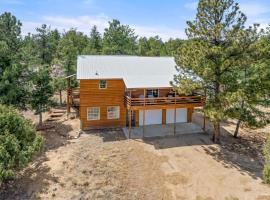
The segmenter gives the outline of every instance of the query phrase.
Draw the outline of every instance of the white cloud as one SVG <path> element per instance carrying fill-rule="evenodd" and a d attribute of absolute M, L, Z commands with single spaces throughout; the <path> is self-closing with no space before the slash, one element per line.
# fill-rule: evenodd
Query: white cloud
<path fill-rule="evenodd" d="M 36 27 L 40 27 L 44 23 L 48 25 L 52 28 L 56 28 L 60 31 L 67 30 L 71 28 L 75 28 L 79 31 L 83 32 L 88 35 L 92 26 L 96 25 L 99 31 L 99 32 L 103 33 L 105 28 L 108 27 L 108 22 L 111 18 L 102 13 L 95 16 L 80 16 L 76 17 L 54 16 L 43 16 L 39 22 L 27 21 L 23 22 L 22 32 L 24 36 L 29 32 L 34 33 L 36 28 Z M 167 40 L 170 38 L 186 38 L 184 31 L 166 27 L 167 26 L 150 26 L 134 25 L 130 25 L 134 30 L 135 28 L 135 33 L 141 36 L 149 37 L 159 35 L 163 40 Z"/>
<path fill-rule="evenodd" d="M 158 35 L 159 36 L 165 41 L 166 41 L 171 38 L 186 38 L 185 32 L 180 30 L 170 28 L 163 26 L 146 26 L 134 25 L 132 26 L 131 26 L 139 36 L 144 36 L 149 38 L 149 37 Z"/>
<path fill-rule="evenodd" d="M 194 2 L 192 2 L 184 4 L 184 7 L 190 10 L 196 10 L 198 5 L 198 2 L 196 1 Z"/>
<path fill-rule="evenodd" d="M 244 2 L 240 3 L 240 9 L 247 17 L 247 25 L 251 25 L 255 23 L 259 23 L 260 24 L 260 28 L 265 28 L 267 27 L 270 20 L 269 16 L 270 12 L 270 7 L 267 5 L 261 2 Z"/>
<path fill-rule="evenodd" d="M 270 12 L 270 8 L 266 5 L 264 5 L 260 3 L 241 3 L 240 6 L 240 10 L 249 17 L 259 16 L 263 14 L 269 13 Z"/>

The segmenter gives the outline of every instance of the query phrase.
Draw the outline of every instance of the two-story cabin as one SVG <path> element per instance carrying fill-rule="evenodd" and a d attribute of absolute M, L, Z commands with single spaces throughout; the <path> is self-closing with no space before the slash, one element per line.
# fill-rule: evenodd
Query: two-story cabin
<path fill-rule="evenodd" d="M 128 56 L 83 56 L 78 56 L 77 65 L 77 78 L 80 84 L 79 95 L 80 93 L 80 118 L 83 129 L 105 128 L 108 127 L 143 126 L 154 124 L 164 124 L 184 122 L 191 122 L 193 109 L 204 104 L 202 96 L 186 96 L 175 92 L 170 84 L 176 73 L 176 64 L 173 57 L 150 57 Z"/>

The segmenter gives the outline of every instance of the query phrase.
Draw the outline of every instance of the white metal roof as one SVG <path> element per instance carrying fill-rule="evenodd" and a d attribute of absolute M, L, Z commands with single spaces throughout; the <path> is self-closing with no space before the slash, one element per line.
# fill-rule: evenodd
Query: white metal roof
<path fill-rule="evenodd" d="M 154 88 L 163 87 L 171 87 L 170 83 L 173 79 L 174 74 L 176 74 L 176 70 L 175 68 L 176 64 L 173 57 L 151 57 L 129 56 L 107 56 L 99 55 L 101 56 L 93 55 L 79 55 L 77 61 L 77 79 L 119 79 L 123 79 L 125 83 L 127 88 L 145 88 L 150 87 Z"/>

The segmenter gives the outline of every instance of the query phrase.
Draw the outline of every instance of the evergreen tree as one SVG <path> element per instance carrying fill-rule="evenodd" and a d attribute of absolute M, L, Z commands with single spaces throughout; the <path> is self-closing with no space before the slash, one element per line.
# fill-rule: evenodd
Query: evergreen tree
<path fill-rule="evenodd" d="M 186 33 L 189 39 L 180 49 L 176 58 L 177 65 L 182 67 L 179 75 L 175 77 L 175 84 L 178 85 L 181 92 L 186 92 L 191 88 L 200 86 L 205 88 L 207 99 L 205 109 L 206 114 L 213 123 L 214 126 L 213 141 L 219 142 L 220 138 L 220 122 L 227 117 L 226 112 L 234 100 L 232 91 L 229 90 L 232 88 L 227 86 L 236 81 L 235 71 L 238 71 L 240 64 L 243 60 L 244 56 L 242 42 L 246 36 L 243 32 L 246 19 L 246 17 L 239 9 L 239 5 L 232 0 L 200 0 L 198 6 L 195 20 L 187 22 L 188 26 Z"/>
<path fill-rule="evenodd" d="M 173 56 L 177 54 L 177 50 L 182 46 L 185 41 L 186 40 L 178 39 L 169 39 L 166 43 L 165 41 L 165 46 L 167 55 L 169 56 Z"/>
<path fill-rule="evenodd" d="M 71 29 L 63 35 L 63 36 L 59 42 L 57 50 L 57 55 L 56 64 L 58 64 L 62 67 L 63 67 L 67 76 L 75 73 L 76 71 L 76 65 L 77 55 L 83 54 L 82 53 L 86 46 L 87 44 L 87 36 L 80 32 L 77 32 L 76 29 Z"/>
<path fill-rule="evenodd" d="M 67 86 L 66 85 L 66 80 L 62 77 L 57 77 L 53 78 L 53 86 L 54 92 L 59 92 L 59 102 L 61 106 L 63 102 L 62 101 L 62 91 L 65 90 Z"/>
<path fill-rule="evenodd" d="M 135 34 L 133 29 L 132 29 L 127 25 L 122 25 L 119 21 L 114 19 L 113 21 L 109 22 L 109 28 L 105 28 L 105 30 L 103 40 L 103 52 L 104 54 L 115 55 L 135 55 L 137 50 L 136 41 L 137 37 Z"/>
<path fill-rule="evenodd" d="M 83 51 L 83 54 L 89 55 L 94 54 L 101 54 L 102 50 L 102 40 L 101 35 L 98 31 L 96 26 L 93 26 L 93 28 L 91 30 L 89 41 L 86 47 Z"/>
<path fill-rule="evenodd" d="M 10 105 L 14 105 L 20 108 L 25 108 L 27 100 L 28 88 L 26 82 L 27 74 L 27 70 L 24 66 L 20 59 L 20 48 L 22 44 L 21 39 L 21 22 L 17 20 L 15 16 L 11 15 L 11 13 L 5 12 L 0 17 L 0 103 Z"/>
<path fill-rule="evenodd" d="M 143 56 L 147 56 L 149 51 L 150 51 L 150 47 L 148 41 L 149 40 L 145 37 L 141 37 L 138 42 L 138 55 Z"/>
<path fill-rule="evenodd" d="M 46 111 L 50 108 L 52 102 L 51 99 L 53 95 L 53 88 L 51 83 L 52 79 L 50 75 L 50 71 L 48 66 L 44 66 L 40 68 L 35 72 L 34 73 L 32 77 L 33 87 L 32 95 L 31 104 L 32 109 L 34 109 L 36 115 L 39 115 L 39 125 L 43 124 L 42 123 L 42 113 Z"/>
<path fill-rule="evenodd" d="M 48 28 L 46 24 L 43 24 L 40 28 L 36 28 L 37 34 L 34 35 L 37 45 L 37 51 L 39 56 L 40 62 L 41 60 L 41 65 L 50 65 L 53 59 L 52 46 L 50 39 L 50 28 Z"/>
<path fill-rule="evenodd" d="M 150 48 L 148 52 L 147 53 L 148 56 L 163 56 L 167 55 L 166 49 L 162 40 L 159 36 L 154 36 L 156 37 L 150 37 L 148 40 L 149 48 Z"/>

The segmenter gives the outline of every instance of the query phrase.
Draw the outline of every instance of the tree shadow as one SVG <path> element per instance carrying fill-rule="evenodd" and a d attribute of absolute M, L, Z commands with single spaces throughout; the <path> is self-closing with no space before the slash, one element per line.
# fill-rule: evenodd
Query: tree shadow
<path fill-rule="evenodd" d="M 208 134 L 202 133 L 193 133 L 191 134 L 181 134 L 174 136 L 155 137 L 147 138 L 143 138 L 143 142 L 153 145 L 157 150 L 162 149 L 172 148 L 177 147 L 191 146 L 198 145 L 209 145 L 213 144 L 211 140 L 208 138 L 210 138 Z"/>
<path fill-rule="evenodd" d="M 37 193 L 47 192 L 50 182 L 58 182 L 59 178 L 52 174 L 50 167 L 47 166 L 45 162 L 49 160 L 46 154 L 48 151 L 55 150 L 70 143 L 68 135 L 69 134 L 63 135 L 63 132 L 68 132 L 72 130 L 72 128 L 70 125 L 66 125 L 61 122 L 55 121 L 47 121 L 44 125 L 48 125 L 55 128 L 43 129 L 45 130 L 40 131 L 45 140 L 43 151 L 33 159 L 33 161 L 24 169 L 18 172 L 14 178 L 3 183 L 0 188 L 0 200 L 18 200 L 38 199 Z"/>
<path fill-rule="evenodd" d="M 262 178 L 263 163 L 264 163 L 261 149 L 257 147 L 258 142 L 247 138 L 234 138 L 229 132 L 222 128 L 222 139 L 221 144 L 218 149 L 211 146 L 202 146 L 205 152 L 209 155 L 214 159 L 222 164 L 226 168 L 234 168 L 238 170 L 242 174 L 246 173 L 255 179 Z"/>
<path fill-rule="evenodd" d="M 103 142 L 112 142 L 117 141 L 126 140 L 126 138 L 122 129 L 123 128 L 108 128 L 104 129 L 95 129 L 84 131 L 84 133 L 89 134 L 91 134 L 102 138 Z"/>
<path fill-rule="evenodd" d="M 261 153 L 255 145 L 254 147 L 254 141 L 242 138 L 233 138 L 230 134 L 225 132 L 225 128 L 222 132 L 222 140 L 220 145 L 214 143 L 210 140 L 211 136 L 209 133 L 205 133 L 187 134 L 183 135 L 162 137 L 150 138 L 144 138 L 142 142 L 153 145 L 156 150 L 171 148 L 190 146 L 200 146 L 207 155 L 211 156 L 215 160 L 220 163 L 226 168 L 234 168 L 238 170 L 242 174 L 247 174 L 255 179 L 262 178 L 263 162 L 262 158 Z"/>

